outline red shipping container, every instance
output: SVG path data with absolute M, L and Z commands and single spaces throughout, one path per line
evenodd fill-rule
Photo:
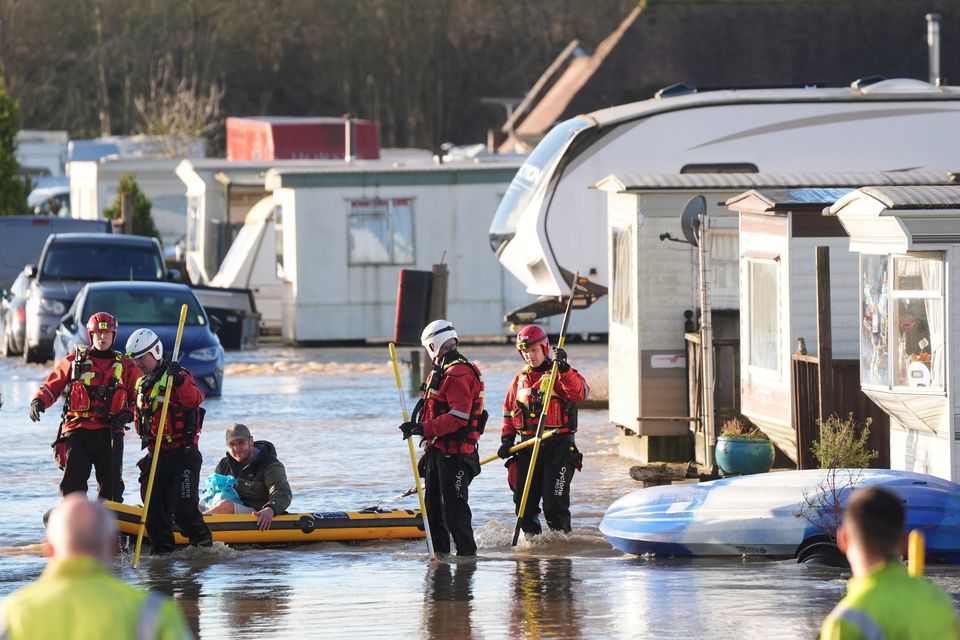
M 346 150 L 346 121 L 341 118 L 319 117 L 257 117 L 241 118 L 231 117 L 226 119 L 227 149 L 227 159 L 234 160 L 325 159 L 344 159 Z M 353 120 L 354 134 L 353 156 L 357 159 L 371 160 L 380 158 L 379 130 L 376 123 L 368 120 Z

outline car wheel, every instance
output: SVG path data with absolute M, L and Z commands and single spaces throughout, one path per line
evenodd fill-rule
M 23 351 L 23 361 L 27 364 L 44 362 L 42 358 L 39 354 L 39 350 L 32 348 L 25 344 Z
M 834 567 L 849 567 L 848 561 L 835 542 L 826 536 L 814 536 L 801 544 L 797 552 L 797 562 L 810 565 Z

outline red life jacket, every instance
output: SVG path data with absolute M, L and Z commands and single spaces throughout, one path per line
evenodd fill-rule
M 517 377 L 516 390 L 516 400 L 523 417 L 523 427 L 520 431 L 522 436 L 532 436 L 536 433 L 550 376 L 550 371 L 537 372 L 529 365 L 524 365 Z M 544 428 L 557 429 L 560 433 L 577 432 L 577 412 L 576 403 L 560 397 L 558 385 L 554 383 L 551 399 Z M 539 377 L 534 381 L 532 373 L 540 373 Z
M 454 432 L 433 439 L 432 445 L 446 454 L 469 453 L 476 451 L 479 437 L 483 433 L 488 414 L 484 409 L 484 384 L 481 372 L 477 367 L 458 352 L 451 352 L 450 356 L 432 370 L 422 388 L 423 392 L 420 400 L 414 410 L 413 421 L 420 421 L 424 418 L 429 419 L 451 412 L 450 404 L 440 390 L 442 380 L 448 369 L 456 365 L 467 365 L 479 383 L 479 391 L 473 400 L 464 426 Z
M 71 378 L 64 405 L 64 415 L 68 421 L 84 421 L 99 422 L 105 424 L 109 423 L 112 416 L 122 410 L 126 405 L 126 390 L 122 385 L 124 366 L 124 355 L 114 350 L 114 361 L 107 373 L 93 366 L 89 353 L 90 349 L 79 349 L 72 365 Z
M 137 414 L 136 427 L 144 446 L 148 446 L 150 451 L 154 449 L 166 387 L 169 380 L 168 372 L 164 370 L 158 380 L 149 375 L 141 376 L 136 383 L 137 394 L 136 401 L 136 410 Z M 167 408 L 167 422 L 163 428 L 161 450 L 197 445 L 200 436 L 205 410 L 201 407 L 187 409 L 176 405 L 171 401 Z

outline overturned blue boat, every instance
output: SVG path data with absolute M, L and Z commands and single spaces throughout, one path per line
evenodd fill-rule
M 776 472 L 721 479 L 709 482 L 650 487 L 633 492 L 611 504 L 601 523 L 600 531 L 616 549 L 635 555 L 650 554 L 685 556 L 763 556 L 807 560 L 823 553 L 826 547 L 835 548 L 830 537 L 847 497 L 856 487 L 879 486 L 898 494 L 905 503 L 908 530 L 919 529 L 925 534 L 927 561 L 934 563 L 960 563 L 960 484 L 918 473 L 888 470 L 839 469 Z

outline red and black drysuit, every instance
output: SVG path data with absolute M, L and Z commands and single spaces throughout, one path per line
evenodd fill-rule
M 577 416 L 576 403 L 584 400 L 589 392 L 584 377 L 571 366 L 559 373 L 547 412 L 544 429 L 557 429 L 558 433 L 541 444 L 528 495 L 521 527 L 524 532 L 538 535 L 541 531 L 539 517 L 541 499 L 545 518 L 550 529 L 565 532 L 570 532 L 570 486 L 575 470 L 579 469 L 582 457 L 576 447 L 574 435 L 577 428 Z M 522 441 L 535 437 L 550 371 L 553 363 L 548 357 L 538 367 L 524 366 L 514 378 L 504 400 L 504 411 L 501 438 L 503 444 L 513 444 L 518 434 Z M 515 513 L 519 513 L 522 496 L 533 447 L 529 446 L 515 454 L 516 478 L 514 489 Z
M 99 351 L 92 348 L 77 349 L 59 362 L 36 393 L 32 401 L 37 401 L 47 410 L 62 393 L 64 400 L 61 427 L 54 445 L 58 460 L 65 472 L 59 488 L 63 495 L 78 491 L 86 493 L 91 469 L 95 469 L 98 488 L 98 498 L 122 501 L 124 486 L 122 478 L 123 430 L 117 423 L 131 419 L 135 394 L 135 383 L 140 373 L 133 360 L 114 350 Z
M 145 496 L 152 456 L 155 455 L 157 437 L 166 387 L 172 382 L 166 420 L 161 437 L 161 445 L 146 522 L 146 528 L 155 554 L 174 551 L 174 523 L 178 526 L 183 535 L 194 545 L 210 545 L 212 537 L 199 508 L 199 480 L 202 458 L 197 445 L 202 427 L 203 410 L 200 405 L 205 396 L 189 372 L 181 368 L 172 376 L 168 370 L 169 364 L 163 360 L 157 368 L 137 381 L 136 410 L 136 429 L 148 454 L 137 463 L 141 471 L 141 497 Z
M 468 488 L 473 478 L 481 472 L 477 444 L 487 416 L 483 408 L 484 386 L 480 370 L 455 349 L 437 358 L 424 386 L 422 396 L 415 409 L 412 419 L 422 425 L 425 452 L 419 464 L 426 486 L 425 502 L 430 525 L 434 550 L 441 553 L 449 553 L 451 536 L 460 556 L 476 555 L 476 548 L 472 526 L 472 513 L 468 503 Z

